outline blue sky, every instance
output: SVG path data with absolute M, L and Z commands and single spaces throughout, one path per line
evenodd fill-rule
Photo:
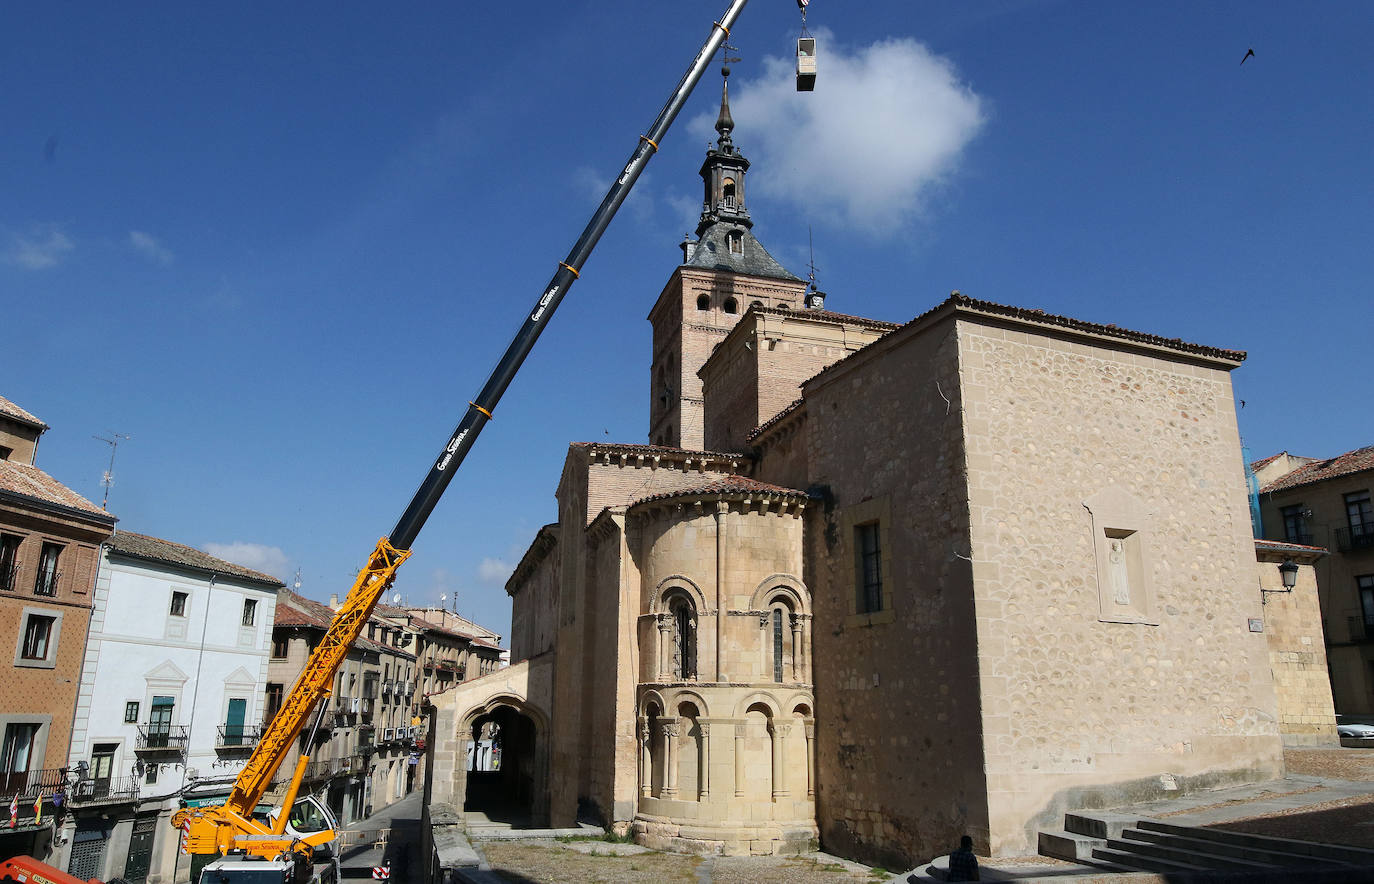
M 391 529 L 431 460 L 728 2 L 632 0 L 427 5 L 399 10 L 360 4 L 35 4 L 11 10 L 0 38 L 0 283 L 4 336 L 0 393 L 50 423 L 37 464 L 96 502 L 110 451 L 92 436 L 123 433 L 109 506 L 123 528 L 198 546 L 292 579 L 316 599 L 345 590 L 377 539 Z M 793 272 L 804 273 L 809 228 L 831 309 L 903 322 L 952 291 L 1250 353 L 1234 377 L 1243 437 L 1256 457 L 1279 450 L 1325 456 L 1374 442 L 1368 380 L 1374 214 L 1369 13 L 1367 4 L 997 2 L 941 4 L 900 0 L 813 0 L 809 24 L 821 38 L 819 87 L 811 97 L 790 93 L 788 64 L 800 21 L 791 0 L 751 0 L 731 38 L 743 57 L 731 79 L 736 143 L 752 161 L 748 199 L 759 237 Z M 700 209 L 699 167 L 720 95 L 713 67 L 590 262 L 421 536 L 396 588 L 412 604 L 456 593 L 459 610 L 505 633 L 510 610 L 501 584 L 541 524 L 556 518 L 553 494 L 569 440 L 646 441 L 650 306 L 682 255 L 677 247 Z

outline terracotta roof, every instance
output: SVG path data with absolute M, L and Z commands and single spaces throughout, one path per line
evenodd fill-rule
M 1325 554 L 1329 551 L 1322 547 L 1263 539 L 1256 539 L 1254 542 L 1257 549 L 1261 549 L 1277 551 L 1290 551 L 1302 553 L 1314 553 Z
M 589 449 L 617 453 L 699 458 L 707 457 L 717 459 L 742 459 L 747 456 L 742 453 L 699 451 L 657 445 L 590 442 L 572 442 L 571 447 L 582 449 Z
M 0 397 L 0 415 L 31 425 L 42 430 L 48 430 L 48 425 L 33 415 L 4 397 Z
M 630 505 L 632 507 L 652 502 L 672 499 L 731 494 L 748 494 L 804 500 L 810 499 L 804 492 L 739 476 L 732 476 L 692 488 L 665 492 L 641 498 Z
M 905 328 L 919 324 L 941 312 L 960 309 L 994 315 L 1114 338 L 1124 341 L 1166 348 L 1189 354 L 1240 363 L 1246 359 L 1245 351 L 1231 350 L 1190 343 L 1176 338 L 1169 338 L 1122 328 L 1112 324 L 1100 324 L 1049 313 L 1036 309 L 1018 307 L 972 298 L 956 291 L 938 305 L 901 326 Z M 805 383 L 821 377 L 866 351 L 866 347 L 852 353 L 822 369 Z
M 772 427 L 780 422 L 803 406 L 805 398 L 798 398 L 777 414 L 747 434 L 746 441 L 752 442 Z
M 218 558 L 191 547 L 149 536 L 130 532 L 118 532 L 106 541 L 107 547 L 113 551 L 127 556 L 231 576 L 276 587 L 284 587 L 284 582 L 277 578 Z
M 335 612 L 327 605 L 301 596 L 289 590 L 282 589 L 278 594 L 274 617 L 274 626 L 296 627 L 316 629 L 322 632 L 327 631 L 332 622 Z M 414 655 L 401 649 L 381 644 L 360 635 L 354 644 L 355 648 L 364 652 L 393 654 L 415 660 Z
M 1250 463 L 1250 468 L 1252 472 L 1258 472 L 1278 458 L 1287 454 L 1289 452 L 1283 451 Z
M 774 307 L 751 307 L 750 309 L 761 314 L 819 319 L 842 323 L 889 330 L 898 328 L 901 324 L 821 309 L 790 309 Z
M 14 461 L 0 460 L 0 491 L 50 504 L 54 504 L 108 521 L 111 525 L 116 521 L 114 517 L 36 467 Z
M 1309 484 L 1368 470 L 1374 470 L 1374 446 L 1367 446 L 1324 460 L 1318 460 L 1297 468 L 1262 488 L 1265 493 Z
M 411 613 L 410 618 L 412 627 L 424 633 L 436 633 L 448 637 L 460 640 L 472 641 L 474 637 L 441 626 Z

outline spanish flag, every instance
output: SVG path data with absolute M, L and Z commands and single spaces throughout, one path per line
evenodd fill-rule
M 35 819 L 35 825 L 41 824 L 42 814 L 42 804 L 43 798 L 41 792 L 36 798 L 34 803 Z
M 17 792 L 12 798 L 10 806 L 10 815 L 9 828 L 17 828 L 17 823 L 18 809 Z

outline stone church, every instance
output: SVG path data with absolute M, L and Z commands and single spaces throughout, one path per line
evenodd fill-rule
M 653 847 L 732 854 L 824 850 L 899 869 L 948 851 L 967 832 L 983 854 L 1035 853 L 1037 829 L 1060 827 L 1066 807 L 1101 806 L 1282 774 L 1282 746 L 1265 636 L 1253 630 L 1261 607 L 1230 374 L 1245 354 L 954 295 L 902 325 L 831 311 L 820 293 L 778 263 L 757 238 L 747 204 L 748 161 L 736 147 L 726 95 L 704 165 L 701 223 L 651 309 L 649 444 L 571 443 L 556 490 L 557 520 L 539 530 L 506 586 L 513 602 L 512 666 L 438 697 L 435 800 L 558 826 L 590 817 Z M 468 772 L 461 760 L 478 733 L 501 734 L 501 770 Z

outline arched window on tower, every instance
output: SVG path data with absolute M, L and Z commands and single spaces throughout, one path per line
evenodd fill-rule
M 730 297 L 723 303 L 723 309 L 726 314 L 736 314 L 738 311 L 738 303 L 735 298 Z
M 672 674 L 682 680 L 692 679 L 696 677 L 696 613 L 690 600 L 682 595 L 675 595 L 669 605 L 673 642 L 673 659 Z
M 710 310 L 710 297 L 706 294 L 702 294 L 697 297 L 696 306 L 697 310 L 702 311 Z
M 726 238 L 728 250 L 732 254 L 739 255 L 743 255 L 743 232 L 738 230 L 733 230 L 728 233 Z
M 723 180 L 722 194 L 723 202 L 726 207 L 733 208 L 736 206 L 736 185 L 734 179 L 728 177 Z

